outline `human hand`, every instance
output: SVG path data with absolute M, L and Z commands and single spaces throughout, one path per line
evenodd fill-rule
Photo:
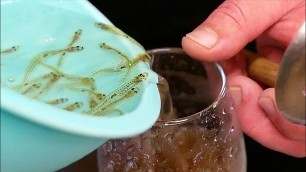
M 235 103 L 237 112 L 243 131 L 248 135 L 261 144 L 273 150 L 297 157 L 306 157 L 305 143 L 305 126 L 291 123 L 285 120 L 280 113 L 277 108 L 275 100 L 275 92 L 274 88 L 263 89 L 259 84 L 246 76 L 246 65 L 245 58 L 239 52 L 250 42 L 256 39 L 257 47 L 257 53 L 272 60 L 273 61 L 279 63 L 284 52 L 290 43 L 297 31 L 305 20 L 305 0 L 255 0 L 251 1 L 241 0 L 227 0 L 222 4 L 198 27 L 193 31 L 185 36 L 182 41 L 182 46 L 186 53 L 195 58 L 205 61 L 220 61 L 227 75 L 229 88 Z

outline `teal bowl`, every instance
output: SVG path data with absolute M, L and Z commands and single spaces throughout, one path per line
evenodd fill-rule
M 82 27 L 84 35 L 75 45 L 84 45 L 85 49 L 81 53 L 67 57 L 62 66 L 70 73 L 86 74 L 96 70 L 102 65 L 112 65 L 116 62 L 114 53 L 98 50 L 98 41 L 105 42 L 112 45 L 130 57 L 134 57 L 140 53 L 146 53 L 142 47 L 124 37 L 105 32 L 94 34 L 98 31 L 93 22 L 100 22 L 112 25 L 110 21 L 90 3 L 84 0 L 67 1 L 63 0 L 53 1 L 1 0 L 1 51 L 5 47 L 18 44 L 18 51 L 6 54 L 1 52 L 1 172 L 8 172 L 31 171 L 29 172 L 56 171 L 80 159 L 97 148 L 109 139 L 131 137 L 142 133 L 150 128 L 157 120 L 160 109 L 160 99 L 157 84 L 157 75 L 152 71 L 147 63 L 138 64 L 133 70 L 126 74 L 130 78 L 140 72 L 149 72 L 149 79 L 139 97 L 125 102 L 122 106 L 128 105 L 123 115 L 103 116 L 86 115 L 72 111 L 67 111 L 22 94 L 11 88 L 22 81 L 29 62 L 28 56 L 34 56 L 38 51 L 48 49 L 67 46 L 67 37 L 75 28 Z M 102 85 L 106 92 L 117 86 L 123 74 L 114 73 L 106 75 L 106 83 L 103 78 L 97 81 L 98 86 Z M 84 98 L 84 95 L 53 92 L 47 95 L 42 96 L 42 100 L 49 97 L 58 98 L 65 95 L 72 99 Z M 28 77 L 33 77 L 47 71 L 42 68 L 33 68 Z M 48 61 L 49 65 L 55 62 L 53 58 Z M 100 56 L 104 58 L 94 58 Z M 84 56 L 88 57 L 85 61 Z

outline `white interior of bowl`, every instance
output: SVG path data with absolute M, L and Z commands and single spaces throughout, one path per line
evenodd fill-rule
M 112 45 L 126 55 L 135 58 L 138 54 L 145 53 L 145 50 L 124 38 L 114 34 L 107 32 L 100 31 L 93 23 L 100 22 L 111 25 L 113 25 L 106 17 L 87 1 L 81 0 L 68 1 L 64 0 L 52 1 L 25 1 L 3 0 L 1 3 L 1 29 L 1 50 L 8 47 L 17 45 L 21 48 L 16 52 L 5 55 L 1 55 L 1 108 L 13 114 L 44 125 L 69 132 L 96 137 L 105 137 L 110 138 L 127 137 L 139 134 L 150 128 L 155 122 L 160 111 L 160 99 L 157 87 L 157 76 L 149 67 L 148 63 L 140 63 L 128 74 L 127 81 L 136 75 L 143 72 L 149 73 L 149 78 L 144 85 L 143 93 L 136 100 L 127 101 L 120 106 L 124 107 L 128 103 L 130 107 L 123 115 L 109 116 L 91 116 L 75 112 L 71 112 L 49 105 L 37 100 L 29 98 L 9 88 L 23 81 L 23 76 L 19 74 L 26 70 L 31 59 L 25 56 L 34 56 L 43 51 L 58 49 L 63 48 L 67 45 L 74 31 L 79 28 L 84 29 L 80 39 L 75 45 L 81 46 L 85 45 L 83 51 L 69 54 L 62 65 L 66 72 L 70 74 L 77 74 L 81 76 L 85 76 L 101 68 L 114 65 L 117 61 L 114 53 L 99 50 L 98 44 L 103 42 Z M 97 78 L 97 85 L 103 88 L 103 92 L 109 93 L 125 81 L 120 80 L 125 73 L 106 73 L 106 76 Z M 74 95 L 63 92 L 59 97 L 55 91 L 44 97 L 61 98 L 61 96 L 66 95 L 73 99 L 82 98 L 82 96 Z M 31 75 L 34 78 L 47 71 L 42 68 L 35 69 Z M 55 64 L 54 58 L 50 58 L 46 63 Z

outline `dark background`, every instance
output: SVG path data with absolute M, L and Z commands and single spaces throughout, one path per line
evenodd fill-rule
M 181 38 L 187 33 L 191 31 L 207 18 L 208 15 L 224 1 L 222 0 L 141 0 L 89 0 L 96 7 L 119 28 L 142 44 L 147 49 L 162 47 L 181 47 Z M 306 159 L 295 158 L 267 149 L 254 141 L 250 137 L 245 136 L 246 147 L 247 151 L 248 172 L 306 172 Z M 78 163 L 75 167 L 76 171 L 82 171 L 84 164 L 94 166 L 95 153 L 93 152 Z M 249 49 L 254 49 L 254 44 L 253 42 L 248 45 Z M 93 171 L 97 168 L 92 166 L 92 170 L 88 169 L 84 171 Z M 257 11 L 261 9 L 253 9 Z

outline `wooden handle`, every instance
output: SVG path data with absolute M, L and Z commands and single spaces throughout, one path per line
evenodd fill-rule
M 260 83 L 264 84 L 270 87 L 275 87 L 279 66 L 278 64 L 264 57 L 262 57 L 248 50 L 245 49 L 241 52 L 244 54 L 248 61 L 247 70 L 249 77 Z

